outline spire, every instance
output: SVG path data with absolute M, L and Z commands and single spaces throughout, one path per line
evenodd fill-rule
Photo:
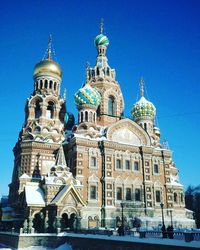
M 63 97 L 64 101 L 66 101 L 67 91 L 65 87 Z
M 89 78 L 89 70 L 90 66 L 89 62 L 86 62 L 86 84 L 88 82 Z
M 50 33 L 49 38 L 48 44 L 47 55 L 47 59 L 50 60 L 52 59 L 52 36 Z
M 104 30 L 104 20 L 105 19 L 101 18 L 100 27 L 100 34 L 103 34 Z
M 141 77 L 140 82 L 140 96 L 143 97 L 144 95 L 144 81 L 143 77 Z
M 67 166 L 64 153 L 63 148 L 63 146 L 61 145 L 58 151 L 56 158 L 55 167 L 62 166 L 62 167 L 66 167 Z

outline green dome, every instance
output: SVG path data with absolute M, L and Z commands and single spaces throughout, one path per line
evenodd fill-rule
M 95 39 L 95 43 L 96 47 L 102 46 L 106 46 L 106 48 L 109 44 L 109 41 L 107 37 L 108 36 L 102 35 L 104 34 L 99 34 Z
M 86 83 L 84 87 L 78 90 L 75 94 L 74 99 L 75 97 L 75 102 L 77 106 L 87 105 L 99 106 L 101 100 L 101 96 L 99 92 L 94 88 L 89 85 L 91 84 Z
M 154 119 L 156 113 L 156 109 L 154 105 L 150 102 L 146 100 L 144 96 L 142 96 L 138 102 L 134 105 L 131 112 L 134 119 L 136 120 L 144 118 L 147 118 Z

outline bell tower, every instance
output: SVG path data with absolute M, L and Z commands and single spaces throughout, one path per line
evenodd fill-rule
M 111 69 L 108 63 L 108 59 L 106 55 L 106 51 L 109 44 L 108 37 L 103 34 L 104 30 L 103 25 L 103 20 L 100 27 L 100 33 L 95 39 L 95 43 L 97 50 L 97 55 L 96 64 L 94 68 L 87 67 L 87 77 L 88 81 L 92 87 L 94 87 L 98 90 L 101 95 L 101 102 L 97 110 L 97 124 L 100 125 L 106 126 L 120 120 L 123 115 L 124 109 L 124 101 L 122 93 L 119 84 L 116 80 L 116 74 L 115 69 Z
M 20 185 L 19 177 L 23 175 L 27 176 L 34 181 L 37 181 L 47 174 L 52 166 L 55 165 L 55 155 L 61 144 L 64 139 L 64 120 L 66 111 L 65 98 L 60 97 L 60 86 L 62 78 L 62 71 L 58 63 L 53 60 L 52 55 L 52 39 L 50 36 L 46 56 L 35 66 L 33 75 L 34 83 L 34 89 L 32 95 L 27 100 L 25 107 L 25 121 L 16 144 L 13 150 L 15 156 L 12 182 L 10 185 L 10 200 L 15 201 L 18 195 L 18 189 Z

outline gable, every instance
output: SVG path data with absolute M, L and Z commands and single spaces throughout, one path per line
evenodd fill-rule
M 107 139 L 120 143 L 128 144 L 138 146 L 145 145 L 150 146 L 150 139 L 148 135 L 138 124 L 133 121 L 129 119 L 124 119 L 122 120 L 121 120 L 109 127 L 107 131 Z
M 61 205 L 61 204 L 65 206 L 72 206 L 76 207 L 77 204 L 82 204 L 80 205 L 84 206 L 86 205 L 79 193 L 73 185 L 73 184 L 69 185 L 66 185 L 56 196 L 51 202 L 52 205 Z

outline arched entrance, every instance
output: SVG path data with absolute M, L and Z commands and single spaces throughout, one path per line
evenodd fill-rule
M 40 233 L 44 232 L 44 224 L 43 215 L 41 213 L 37 213 L 34 215 L 33 224 L 33 228 L 34 228 L 36 233 Z
M 62 215 L 61 222 L 61 230 L 63 231 L 67 230 L 71 229 L 69 230 L 73 230 L 75 229 L 75 225 L 76 215 L 77 214 L 73 213 L 69 215 L 67 213 L 63 213 Z

